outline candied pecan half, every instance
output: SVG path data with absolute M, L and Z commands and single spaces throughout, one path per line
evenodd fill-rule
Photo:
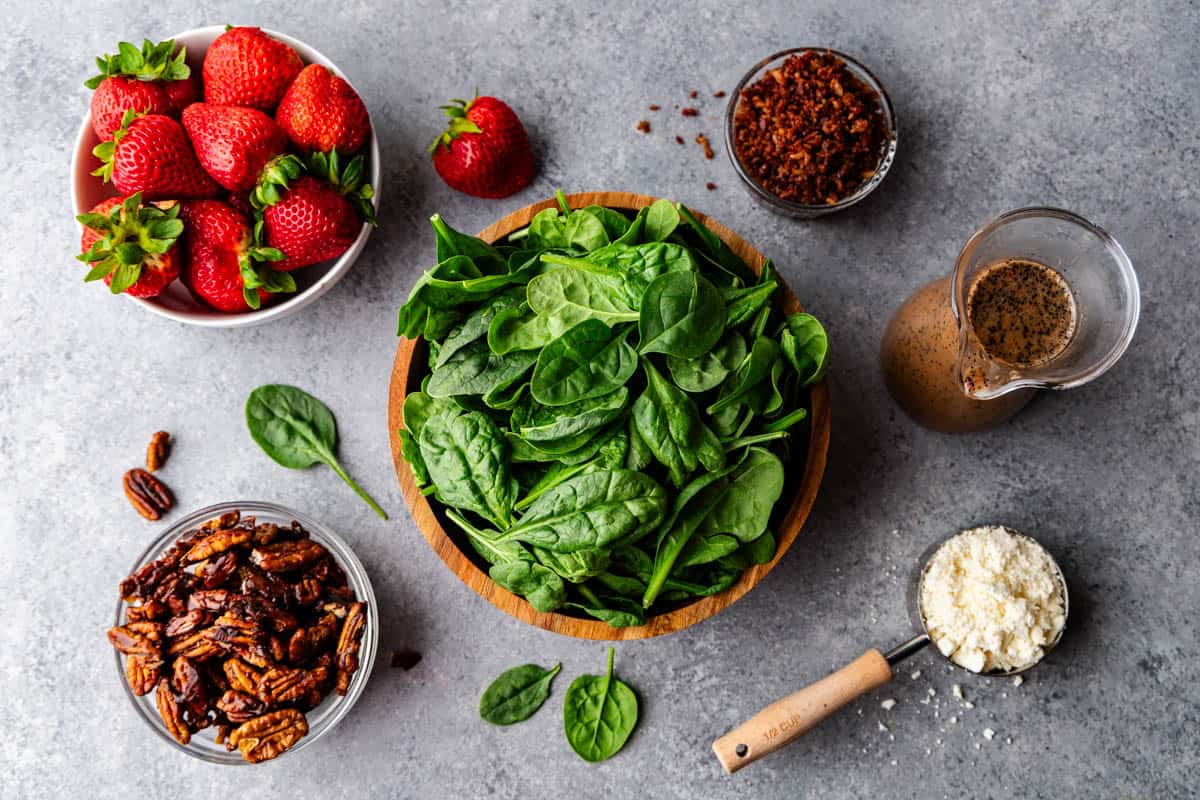
M 277 757 L 306 735 L 308 731 L 307 723 L 302 713 L 293 709 L 282 709 L 245 722 L 231 732 L 228 741 L 240 750 L 244 758 L 251 763 L 257 763 Z
M 141 567 L 121 582 L 119 589 L 120 597 L 127 599 L 148 599 L 166 578 L 172 575 L 178 565 L 181 553 L 173 548 L 159 558 Z
M 174 506 L 174 499 L 169 489 L 158 479 L 145 470 L 138 468 L 126 471 L 122 481 L 125 494 L 130 503 L 139 514 L 148 520 L 155 521 Z
M 257 695 L 258 691 L 258 684 L 261 678 L 261 673 L 238 658 L 229 658 L 223 664 L 224 673 L 232 689 L 248 694 Z
M 188 598 L 187 605 L 190 610 L 219 611 L 224 611 L 228 606 L 238 595 L 226 589 L 212 589 L 193 592 Z
M 337 664 L 336 690 L 339 695 L 345 695 L 353 676 L 359 665 L 358 659 L 362 635 L 365 627 L 366 603 L 357 601 L 349 607 L 339 637 L 336 654 Z
M 259 716 L 266 710 L 264 705 L 257 697 L 241 691 L 231 690 L 224 693 L 217 701 L 216 708 L 232 723 L 239 724 Z
M 156 695 L 156 704 L 161 717 L 168 731 L 180 744 L 185 745 L 189 744 L 191 732 L 183 718 L 182 711 L 171 690 L 169 682 L 165 677 L 159 680 Z
M 279 542 L 254 548 L 251 552 L 251 562 L 267 572 L 289 572 L 307 568 L 318 561 L 326 555 L 326 551 L 321 545 L 311 540 L 305 540 Z
M 201 531 L 214 531 L 234 527 L 240 520 L 240 510 L 233 510 L 206 521 L 201 526 Z
M 133 632 L 144 636 L 157 643 L 161 643 L 164 633 L 165 626 L 161 622 L 145 620 L 145 621 L 128 622 L 124 627 Z
M 307 574 L 324 584 L 341 587 L 347 585 L 347 578 L 344 572 L 338 564 L 330 557 L 324 559 L 315 565 Z
M 212 641 L 208 634 L 209 629 L 203 629 L 191 633 L 172 641 L 167 652 L 169 656 L 176 657 L 184 656 L 195 662 L 204 661 L 224 653 L 224 648 Z
M 323 593 L 323 587 L 320 581 L 310 576 L 305 576 L 292 586 L 293 603 L 300 607 L 311 606 L 320 599 Z
M 199 574 L 205 589 L 211 590 L 221 586 L 229 580 L 238 567 L 238 554 L 232 551 L 228 551 L 208 561 L 202 568 Z
M 284 531 L 280 526 L 274 523 L 260 523 L 255 526 L 253 540 L 255 546 L 267 545 L 273 543 L 283 535 Z
M 126 678 L 132 692 L 138 696 L 143 696 L 154 690 L 160 677 L 162 662 L 158 659 L 145 656 L 129 655 L 126 661 Z
M 146 470 L 153 473 L 164 464 L 170 452 L 171 437 L 166 431 L 157 431 L 153 435 L 147 447 L 146 460 Z
M 167 622 L 165 628 L 166 637 L 177 638 L 190 633 L 207 624 L 211 615 L 203 609 L 195 608 L 183 614 L 171 617 Z
M 249 542 L 253 534 L 251 529 L 240 527 L 234 527 L 215 531 L 197 542 L 182 558 L 182 563 L 191 563 L 208 559 L 214 556 Z
M 288 598 L 289 589 L 287 584 L 279 578 L 251 565 L 244 565 L 239 568 L 239 575 L 241 579 L 241 593 L 247 595 L 256 595 L 264 598 L 279 606 L 284 606 Z
M 196 718 L 201 718 L 205 716 L 207 711 L 207 694 L 205 690 L 204 681 L 198 668 L 187 657 L 181 657 L 176 659 L 173 665 L 171 683 L 176 694 L 180 697 Z
M 330 647 L 338 633 L 338 619 L 331 613 L 326 613 L 317 623 L 307 628 L 297 630 L 292 636 L 288 644 L 288 660 L 295 664 L 300 664 L 309 660 L 317 653 Z
M 252 621 L 259 624 L 263 624 L 276 632 L 285 632 L 293 630 L 299 626 L 299 622 L 295 615 L 281 610 L 272 602 L 264 598 L 251 596 L 237 596 L 237 598 L 229 603 L 225 613 L 226 617 Z
M 168 610 L 164 604 L 156 600 L 151 599 L 143 602 L 137 606 L 127 606 L 126 611 L 126 622 L 130 623 L 148 621 L 158 621 L 167 616 Z
M 282 667 L 272 667 L 264 672 L 259 682 L 257 696 L 268 706 L 276 706 L 296 701 L 303 697 L 316 686 L 313 676 L 307 670 Z
M 161 651 L 160 644 L 148 634 L 133 629 L 132 625 L 141 625 L 147 623 L 133 623 L 129 625 L 112 627 L 107 632 L 107 638 L 114 648 L 123 654 L 149 657 L 156 659 L 160 657 Z

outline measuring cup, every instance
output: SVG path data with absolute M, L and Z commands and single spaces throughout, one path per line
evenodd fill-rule
M 932 641 L 921 605 L 923 581 L 933 554 L 957 534 L 928 547 L 919 560 L 919 569 L 914 572 L 909 593 L 909 609 L 922 632 L 884 653 L 874 647 L 836 672 L 770 705 L 713 743 L 714 752 L 727 773 L 732 773 L 793 742 L 840 708 L 892 680 L 894 666 L 922 649 Z M 1043 547 L 1062 593 L 1064 624 L 1052 641 L 1044 647 L 1042 657 L 1018 669 L 975 673 L 990 676 L 1014 676 L 1034 666 L 1061 641 L 1069 606 L 1066 582 L 1060 567 Z M 1022 537 L 1037 544 L 1032 538 L 1005 526 L 1001 526 L 1011 535 Z

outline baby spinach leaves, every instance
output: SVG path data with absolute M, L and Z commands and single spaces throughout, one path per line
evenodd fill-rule
M 331 411 L 321 401 L 304 391 L 292 386 L 269 384 L 254 389 L 247 398 L 245 410 L 247 424 L 251 437 L 274 461 L 289 469 L 303 469 L 318 463 L 325 463 L 381 517 L 387 520 L 387 515 L 369 495 L 351 479 L 335 456 L 337 441 L 336 421 Z
M 615 678 L 613 673 L 614 649 L 609 648 L 607 670 L 605 676 L 583 675 L 573 681 L 564 698 L 564 726 L 567 740 L 578 755 L 586 761 L 597 762 L 610 758 L 622 749 L 636 725 L 639 712 L 637 696 L 628 685 Z
M 785 463 L 803 446 L 809 387 L 822 378 L 829 353 L 826 332 L 812 315 L 782 313 L 780 282 L 770 261 L 757 276 L 697 215 L 669 201 L 657 201 L 632 215 L 596 206 L 573 210 L 560 192 L 555 206 L 539 212 L 526 227 L 493 244 L 457 232 L 438 216 L 433 218 L 438 263 L 418 280 L 399 315 L 400 333 L 428 340 L 430 372 L 406 400 L 399 446 L 420 487 L 458 528 L 460 545 L 478 555 L 498 585 L 525 598 L 535 609 L 591 617 L 615 627 L 645 624 L 646 609 L 724 592 L 749 566 L 770 561 L 777 547 L 767 528 L 783 487 Z
M 546 406 L 563 406 L 574 402 L 604 395 L 619 389 L 631 378 L 637 367 L 637 354 L 626 342 L 632 328 L 614 329 L 595 319 L 588 319 L 573 327 L 544 347 L 538 356 L 531 383 L 531 391 L 534 399 Z
M 719 292 L 708 280 L 693 272 L 668 272 L 656 278 L 648 287 L 641 301 L 639 323 L 640 353 L 660 353 L 686 359 L 696 358 L 709 351 L 721 336 L 724 328 L 725 306 Z
M 479 708 L 480 718 L 495 725 L 509 725 L 526 720 L 538 710 L 549 696 L 551 682 L 561 669 L 561 662 L 550 669 L 546 669 L 534 664 L 527 664 L 506 670 L 487 687 L 480 699 Z

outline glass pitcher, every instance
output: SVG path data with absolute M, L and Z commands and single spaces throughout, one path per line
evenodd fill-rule
M 883 337 L 880 359 L 888 389 L 901 408 L 920 424 L 939 431 L 962 432 L 986 429 L 1010 419 L 1031 399 L 1037 389 L 1069 389 L 1087 383 L 1107 371 L 1124 353 L 1136 328 L 1140 307 L 1138 282 L 1130 260 L 1116 240 L 1099 227 L 1070 212 L 1051 208 L 1025 208 L 1005 213 L 976 232 L 960 251 L 953 274 L 922 287 L 906 300 L 891 319 Z M 1053 357 L 1034 364 L 1010 363 L 988 352 L 975 329 L 969 310 L 970 294 L 988 270 L 1017 261 L 1050 268 L 1064 283 L 1074 311 L 1069 339 Z

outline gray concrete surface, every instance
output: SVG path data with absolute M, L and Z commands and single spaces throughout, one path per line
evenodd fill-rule
M 1200 447 L 1198 292 L 1200 8 L 1195 2 L 934 3 L 572 4 L 147 2 L 10 5 L 0 60 L 5 202 L 0 364 L 0 794 L 3 798 L 324 797 L 666 798 L 1037 797 L 1163 798 L 1196 796 L 1200 715 L 1197 575 Z M 385 407 L 397 307 L 434 252 L 426 218 L 435 210 L 468 231 L 554 190 L 626 189 L 676 198 L 717 216 L 772 256 L 805 303 L 827 322 L 834 344 L 835 431 L 826 480 L 805 534 L 764 584 L 728 611 L 682 634 L 618 647 L 618 669 L 643 698 L 642 722 L 623 753 L 600 766 L 576 759 L 561 734 L 560 702 L 570 676 L 602 668 L 605 648 L 539 631 L 504 616 L 462 586 L 424 544 L 403 505 L 390 462 Z M 276 27 L 308 40 L 345 68 L 365 96 L 381 136 L 387 181 L 380 227 L 349 277 L 308 311 L 264 328 L 223 333 L 170 324 L 80 281 L 66 170 L 93 56 L 117 42 L 225 21 Z M 137 519 L 120 493 L 119 478 L 159 427 L 178 437 L 166 475 L 184 510 L 239 496 L 275 500 L 318 516 L 345 534 L 373 575 L 383 619 L 381 654 L 365 696 L 339 729 L 298 756 L 249 770 L 208 766 L 169 749 L 127 707 L 105 639 L 117 581 L 158 526 Z M 956 439 L 915 428 L 890 402 L 875 366 L 877 344 L 888 315 L 911 289 L 948 271 L 961 242 L 982 222 L 1008 208 L 1041 203 L 1069 207 L 1107 226 L 1125 245 L 1143 279 L 1144 318 L 1131 350 L 1112 372 L 1088 388 L 1041 398 L 1001 431 Z M 708 743 L 757 708 L 859 654 L 909 634 L 903 591 L 914 556 L 958 526 L 999 520 L 1034 534 L 1058 555 L 1071 580 L 1073 611 L 1066 642 L 1020 687 L 950 671 L 932 652 L 914 657 L 897 681 L 792 747 L 731 779 L 721 774 Z M 877 194 L 852 212 L 814 224 L 780 219 L 754 205 L 724 158 L 706 162 L 690 139 L 701 130 L 719 143 L 721 104 L 709 98 L 766 53 L 795 44 L 827 44 L 862 57 L 889 87 L 903 129 L 898 165 Z M 423 150 L 439 128 L 437 103 L 475 88 L 512 102 L 539 149 L 540 176 L 529 190 L 502 202 L 470 200 L 440 183 Z M 327 401 L 339 416 L 345 465 L 393 514 L 381 522 L 324 468 L 295 473 L 276 468 L 249 441 L 241 416 L 245 394 L 260 382 L 298 383 Z M 477 720 L 477 694 L 503 667 L 559 660 L 565 668 L 550 702 L 530 723 L 499 730 Z M 405 646 L 425 656 L 413 671 L 389 669 L 386 653 Z M 688 122 L 671 109 L 699 89 L 704 113 Z M 650 137 L 633 130 L 641 117 L 655 123 Z M 974 709 L 950 696 L 957 681 Z

